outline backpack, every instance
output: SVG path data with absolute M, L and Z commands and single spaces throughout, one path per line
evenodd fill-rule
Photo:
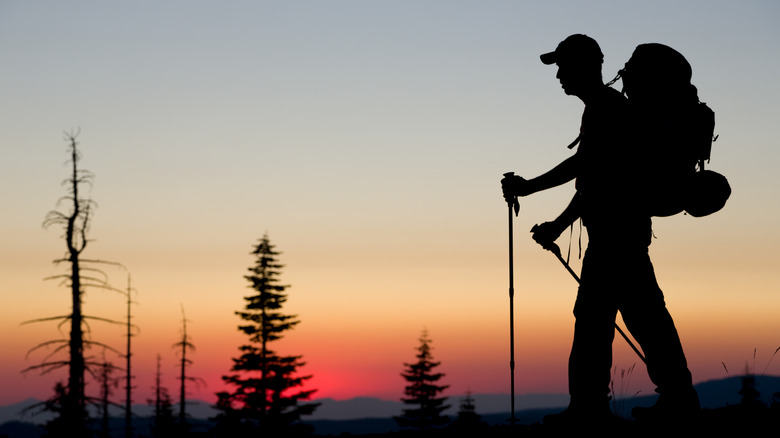
M 671 216 L 684 211 L 694 217 L 707 216 L 723 208 L 731 193 L 730 185 L 722 174 L 704 168 L 705 162 L 709 163 L 713 143 L 718 137 L 714 136 L 715 120 L 714 112 L 706 103 L 699 101 L 696 89 L 690 82 L 692 71 L 689 63 L 679 52 L 663 44 L 652 43 L 639 45 L 621 73 L 624 89 L 630 102 L 635 102 L 639 143 L 651 150 L 643 152 L 645 160 L 640 190 L 652 216 Z

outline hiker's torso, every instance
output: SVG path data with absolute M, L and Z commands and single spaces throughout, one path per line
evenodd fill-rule
M 642 213 L 641 201 L 636 194 L 636 179 L 640 177 L 637 171 L 638 145 L 631 141 L 628 104 L 624 96 L 606 85 L 596 98 L 588 102 L 583 113 L 581 129 L 581 139 L 577 151 L 579 168 L 576 183 L 577 192 L 581 202 L 581 217 L 588 231 L 589 245 L 615 245 L 645 247 L 650 244 L 651 230 L 651 221 L 649 216 Z

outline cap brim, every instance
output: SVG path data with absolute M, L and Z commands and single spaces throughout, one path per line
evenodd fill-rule
M 549 65 L 556 63 L 556 61 L 555 52 L 551 52 L 543 54 L 539 57 L 544 64 Z

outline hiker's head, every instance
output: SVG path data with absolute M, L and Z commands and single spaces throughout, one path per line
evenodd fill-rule
M 562 41 L 553 52 L 546 53 L 540 56 L 541 61 L 546 65 L 556 64 L 558 68 L 557 76 L 566 94 L 579 96 L 587 88 L 602 84 L 601 70 L 604 57 L 598 44 L 594 39 L 582 34 L 574 34 Z
M 692 72 L 691 66 L 682 54 L 668 46 L 656 43 L 638 45 L 631 57 L 621 72 L 621 76 L 625 93 L 630 100 L 641 103 L 665 102 L 663 103 L 690 101 L 694 103 L 698 101 L 696 88 L 691 84 Z

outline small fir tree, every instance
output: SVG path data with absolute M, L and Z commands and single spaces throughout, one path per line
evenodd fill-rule
M 445 425 L 449 422 L 449 418 L 442 413 L 451 406 L 445 404 L 447 398 L 439 395 L 450 386 L 437 384 L 446 374 L 434 372 L 434 369 L 441 364 L 433 360 L 431 342 L 426 329 L 419 338 L 420 344 L 417 348 L 416 363 L 405 363 L 406 371 L 400 374 L 408 383 L 404 390 L 405 396 L 401 400 L 404 404 L 415 407 L 403 410 L 403 415 L 394 418 L 400 426 L 423 430 Z
M 151 428 L 151 436 L 157 438 L 176 436 L 176 424 L 174 416 L 172 402 L 167 388 L 162 385 L 161 358 L 159 354 L 157 356 L 157 368 L 155 378 L 155 386 L 153 387 L 155 398 L 147 401 L 154 406 L 154 413 L 153 422 Z
M 452 426 L 460 430 L 469 430 L 479 428 L 485 426 L 485 423 L 481 421 L 481 416 L 477 413 L 474 399 L 469 390 L 461 400 L 455 421 L 454 421 Z
M 743 407 L 752 408 L 763 408 L 767 406 L 760 400 L 760 393 L 756 388 L 756 380 L 755 375 L 751 372 L 749 367 L 746 365 L 744 374 L 741 379 L 741 387 L 738 393 L 741 397 L 740 403 Z
M 231 390 L 218 393 L 217 409 L 222 412 L 216 417 L 218 433 L 227 434 L 239 434 L 257 432 L 273 435 L 306 432 L 306 428 L 299 422 L 301 416 L 312 414 L 319 403 L 301 403 L 301 401 L 310 399 L 315 390 L 299 390 L 311 376 L 297 376 L 298 368 L 306 364 L 301 361 L 302 356 L 283 356 L 271 348 L 274 342 L 280 340 L 285 332 L 292 329 L 299 323 L 296 316 L 284 314 L 281 309 L 287 298 L 286 289 L 290 286 L 279 284 L 280 269 L 284 266 L 278 263 L 278 253 L 268 238 L 265 234 L 251 253 L 256 257 L 254 266 L 249 268 L 250 274 L 245 277 L 254 293 L 246 298 L 246 310 L 234 312 L 246 323 L 237 328 L 249 337 L 249 343 L 240 347 L 241 355 L 233 359 L 232 374 L 222 377 Z

